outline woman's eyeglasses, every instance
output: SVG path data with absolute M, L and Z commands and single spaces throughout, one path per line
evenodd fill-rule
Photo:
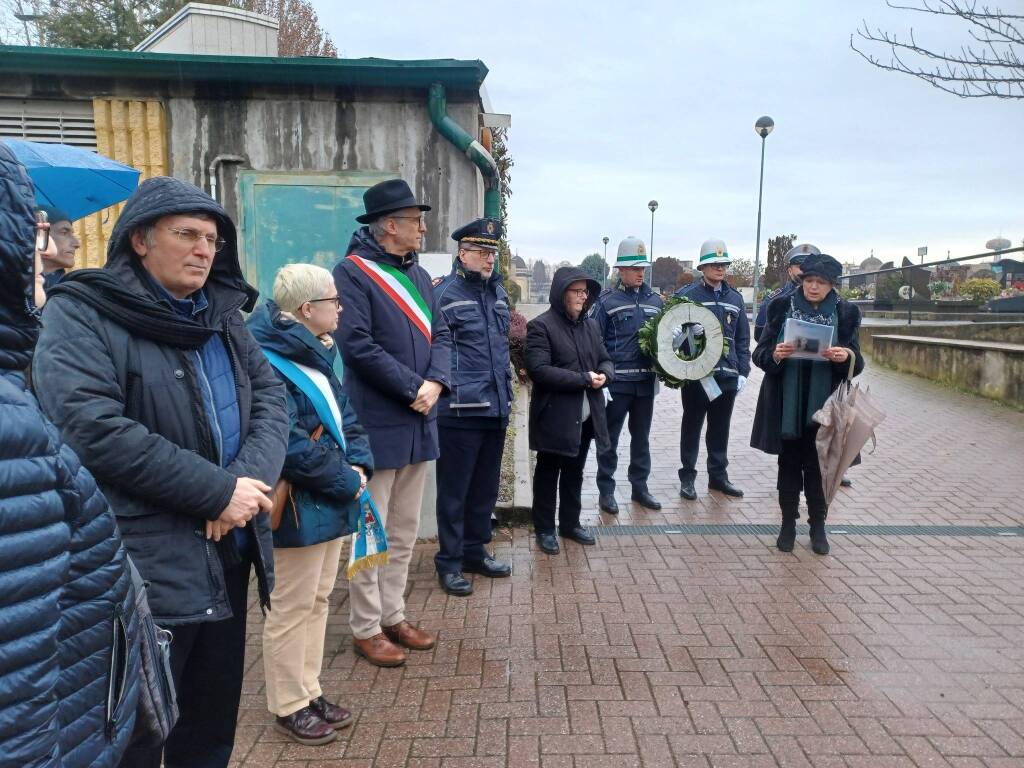
M 342 308 L 339 295 L 334 297 L 324 298 L 311 300 L 310 299 L 308 303 L 328 302 L 333 302 L 338 309 Z
M 578 297 L 583 298 L 588 297 L 589 293 L 588 289 L 584 288 L 580 289 L 571 289 L 567 289 L 568 293 L 574 294 Z

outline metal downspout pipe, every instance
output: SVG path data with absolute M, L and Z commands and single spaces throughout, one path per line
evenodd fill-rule
M 500 182 L 496 162 L 484 147 L 447 114 L 446 93 L 444 86 L 439 83 L 435 83 L 430 86 L 428 104 L 431 121 L 440 134 L 446 138 L 469 158 L 480 170 L 485 182 L 484 207 L 484 217 L 500 219 Z
M 248 164 L 247 159 L 239 155 L 229 154 L 219 154 L 210 163 L 208 169 L 208 175 L 210 190 L 210 195 L 216 202 L 221 202 L 218 197 L 218 184 L 220 168 L 224 163 Z

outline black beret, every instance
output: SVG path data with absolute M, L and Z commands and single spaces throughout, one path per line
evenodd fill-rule
M 826 254 L 821 254 L 817 255 L 811 254 L 804 261 L 801 266 L 802 277 L 816 276 L 826 280 L 833 285 L 837 283 L 842 273 L 843 269 L 842 265 L 834 258 Z

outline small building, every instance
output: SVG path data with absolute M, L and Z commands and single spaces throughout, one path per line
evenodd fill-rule
M 511 274 L 507 276 L 507 280 L 513 282 L 518 285 L 520 294 L 519 301 L 522 303 L 530 303 L 531 299 L 530 286 L 531 271 L 526 262 L 516 253 L 510 258 L 510 270 Z
M 483 214 L 498 216 L 499 190 L 495 163 L 487 150 L 489 118 L 507 126 L 508 116 L 489 116 L 483 82 L 488 72 L 483 62 L 445 59 L 414 61 L 276 56 L 278 26 L 273 19 L 237 9 L 190 3 L 144 41 L 135 52 L 0 46 L 0 136 L 78 144 L 140 169 L 144 177 L 167 174 L 194 183 L 220 201 L 239 225 L 240 254 L 247 278 L 268 296 L 276 270 L 286 262 L 307 261 L 331 268 L 344 256 L 367 187 L 395 176 L 407 179 L 417 196 L 434 207 L 427 215 L 426 252 L 451 252 L 450 231 Z M 79 222 L 80 266 L 99 266 L 105 262 L 106 244 L 120 209 L 118 205 Z

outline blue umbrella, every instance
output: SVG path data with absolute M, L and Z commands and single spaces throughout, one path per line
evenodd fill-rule
M 35 186 L 37 204 L 44 206 L 52 206 L 65 212 L 71 220 L 76 220 L 127 199 L 138 185 L 140 171 L 108 158 L 78 147 L 60 144 L 41 143 L 15 139 L 3 139 L 25 167 Z

